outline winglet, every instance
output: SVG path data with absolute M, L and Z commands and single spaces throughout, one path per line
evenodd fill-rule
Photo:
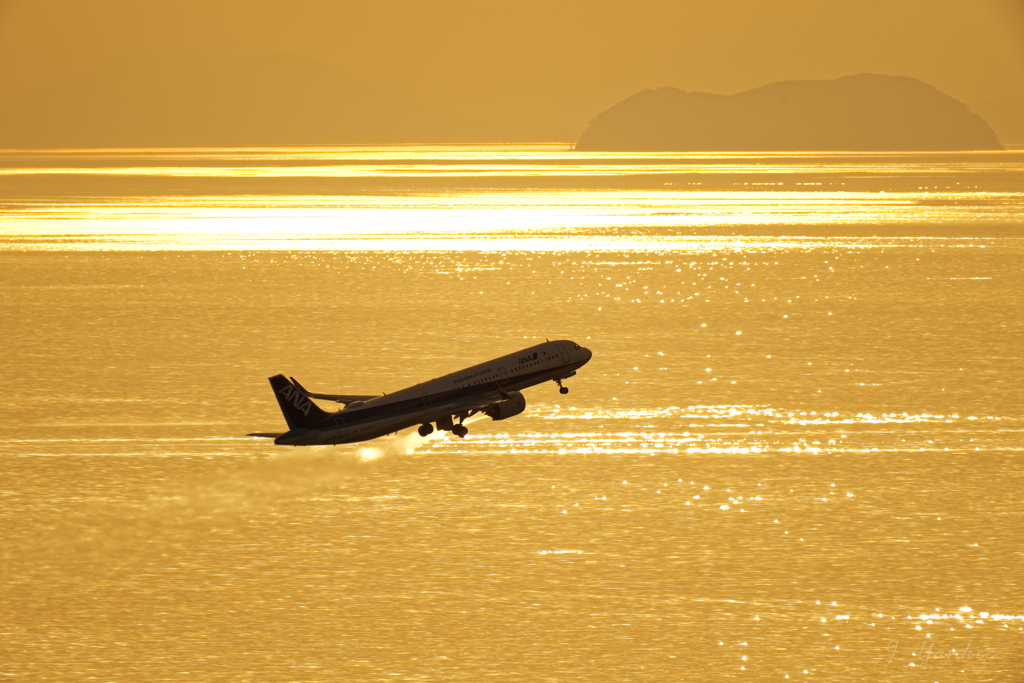
M 315 399 L 332 401 L 346 405 L 355 402 L 364 402 L 377 397 L 377 395 L 360 395 L 338 394 L 328 394 L 311 392 L 303 387 L 294 377 L 289 378 L 295 389 L 308 398 L 315 398 Z

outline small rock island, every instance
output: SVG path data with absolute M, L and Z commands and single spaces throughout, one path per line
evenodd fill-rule
M 962 103 L 918 79 L 871 74 L 859 74 L 831 80 L 777 82 L 731 96 L 703 93 L 690 93 L 671 87 L 643 91 L 626 99 L 595 117 L 575 147 L 580 151 L 935 151 L 1004 149 L 989 125 Z

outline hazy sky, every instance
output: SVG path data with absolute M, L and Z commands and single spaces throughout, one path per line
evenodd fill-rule
M 475 0 L 340 2 L 336 1 L 180 0 L 159 3 L 134 0 L 0 0 L 0 92 L 13 100 L 28 88 L 70 78 L 108 59 L 129 59 L 139 53 L 218 52 L 242 57 L 291 53 L 314 59 L 365 81 L 403 87 L 430 103 L 459 114 L 560 131 L 575 138 L 593 115 L 640 89 L 669 85 L 688 90 L 733 93 L 780 79 L 830 78 L 864 71 L 917 77 L 970 104 L 1024 94 L 1024 2 L 1020 0 L 777 0 L 653 1 L 623 0 L 482 2 Z

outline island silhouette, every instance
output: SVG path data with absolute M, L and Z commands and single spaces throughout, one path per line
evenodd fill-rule
M 690 93 L 670 87 L 641 91 L 596 116 L 577 142 L 576 150 L 611 151 L 846 151 L 904 151 L 991 150 L 1004 149 L 990 126 L 963 103 L 914 78 L 862 73 L 831 80 L 780 81 L 733 95 Z

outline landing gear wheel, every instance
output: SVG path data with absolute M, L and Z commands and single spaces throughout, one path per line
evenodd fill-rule
M 569 390 L 568 388 L 563 386 L 564 387 L 560 387 L 559 390 L 560 394 L 566 394 L 570 391 Z
M 421 437 L 426 437 L 430 435 L 434 430 L 433 426 L 429 423 L 427 423 L 422 425 L 418 428 L 418 432 Z
M 461 424 L 453 426 L 451 432 L 460 438 L 464 438 L 468 433 L 468 428 Z

